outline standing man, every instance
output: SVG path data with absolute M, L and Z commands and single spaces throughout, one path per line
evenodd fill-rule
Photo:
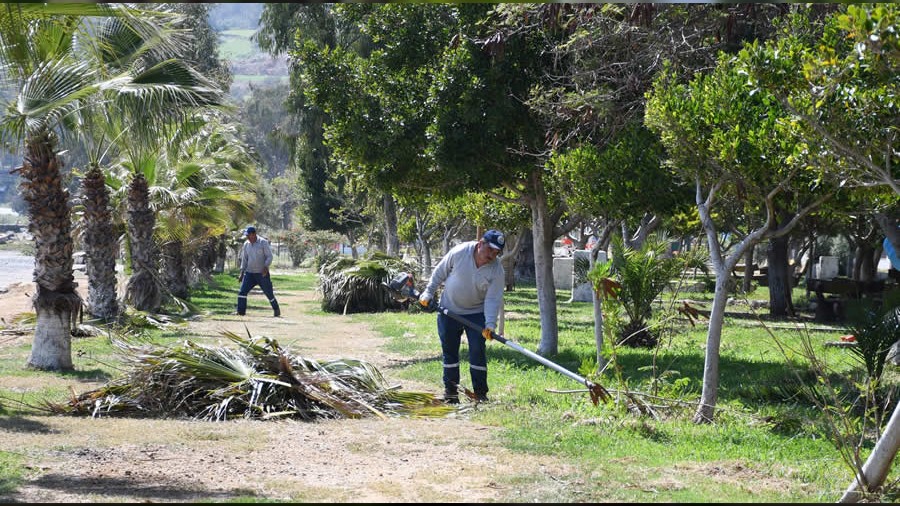
M 486 339 L 490 339 L 490 333 L 495 329 L 503 295 L 505 276 L 503 267 L 497 259 L 503 251 L 505 239 L 502 233 L 496 230 L 488 230 L 480 240 L 465 242 L 454 247 L 441 260 L 432 274 L 428 284 L 419 297 L 420 304 L 427 307 L 440 285 L 444 283 L 444 289 L 440 298 L 440 306 L 484 329 L 480 333 L 439 312 L 437 320 L 438 331 L 442 346 L 444 395 L 445 403 L 458 404 L 458 387 L 460 378 L 459 355 L 462 331 L 466 331 L 469 350 L 470 376 L 477 401 L 487 401 Z
M 274 294 L 269 269 L 273 257 L 268 239 L 257 236 L 257 232 L 255 226 L 248 226 L 245 231 L 246 240 L 243 245 L 239 255 L 240 263 L 240 274 L 238 279 L 241 283 L 237 301 L 236 315 L 245 315 L 247 304 L 247 296 L 252 289 L 258 285 L 267 297 L 276 317 L 280 317 L 280 309 Z

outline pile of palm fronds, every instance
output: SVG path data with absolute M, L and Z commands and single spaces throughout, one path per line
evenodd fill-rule
M 385 286 L 397 273 L 412 271 L 411 267 L 400 259 L 375 252 L 366 258 L 358 260 L 347 257 L 341 257 L 331 262 L 322 265 L 319 274 L 319 291 L 322 295 L 322 309 L 327 312 L 344 314 L 366 312 L 381 312 L 392 309 L 401 309 L 402 304 L 396 301 Z
M 173 347 L 155 348 L 116 341 L 131 369 L 126 375 L 92 391 L 75 396 L 67 403 L 46 403 L 55 413 L 96 416 L 183 417 L 217 421 L 237 418 L 264 419 L 291 417 L 307 420 L 325 418 L 354 418 L 392 415 L 441 416 L 453 410 L 430 393 L 402 391 L 388 385 L 379 371 L 372 365 L 359 360 L 339 360 L 321 362 L 292 355 L 268 337 L 242 337 L 230 332 L 223 332 L 224 336 L 237 344 L 237 348 L 205 346 L 189 341 Z

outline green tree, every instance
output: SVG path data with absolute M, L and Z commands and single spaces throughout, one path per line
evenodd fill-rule
M 643 243 L 639 249 L 627 246 L 623 238 L 617 235 L 612 241 L 611 271 L 620 286 L 616 298 L 621 304 L 629 321 L 625 323 L 617 343 L 635 347 L 655 347 L 659 340 L 652 329 L 648 327 L 653 311 L 653 302 L 668 285 L 668 283 L 684 269 L 686 263 L 679 257 L 667 256 L 669 243 L 667 236 L 660 234 L 651 234 Z
M 362 228 L 353 221 L 336 219 L 341 209 L 353 199 L 344 192 L 347 182 L 338 172 L 338 168 L 331 158 L 331 149 L 326 143 L 324 128 L 330 119 L 325 111 L 307 98 L 304 92 L 305 85 L 303 81 L 305 63 L 303 59 L 293 58 L 291 66 L 291 92 L 285 103 L 285 108 L 291 115 L 290 123 L 296 130 L 291 163 L 298 173 L 300 201 L 308 221 L 305 225 L 314 230 L 331 230 L 342 234 L 350 232 L 346 227 L 355 226 L 357 230 Z M 259 27 L 253 38 L 261 48 L 274 56 L 286 54 L 307 43 L 319 48 L 330 48 L 353 45 L 358 41 L 358 31 L 354 28 L 345 26 L 334 14 L 332 4 L 265 4 L 260 20 Z
M 728 55 L 722 54 L 718 66 L 708 74 L 700 74 L 687 83 L 681 83 L 670 73 L 661 74 L 647 102 L 646 123 L 659 134 L 675 169 L 695 182 L 696 204 L 710 249 L 710 259 L 716 275 L 716 286 L 708 331 L 702 395 L 694 421 L 707 422 L 712 420 L 717 398 L 719 372 L 718 367 L 722 328 L 731 272 L 747 250 L 765 239 L 784 237 L 806 215 L 831 196 L 830 188 L 810 174 L 803 155 L 807 150 L 776 100 L 767 93 L 750 93 L 746 86 L 746 77 Z M 765 218 L 757 225 L 748 229 L 728 255 L 719 242 L 719 232 L 725 225 L 714 221 L 712 211 L 721 199 L 739 202 L 747 215 L 762 214 Z M 812 185 L 823 185 L 816 194 L 821 196 L 804 201 L 796 199 L 798 195 L 812 195 Z M 786 219 L 784 209 L 797 209 Z
M 116 18 L 109 18 L 99 25 L 94 39 L 99 51 L 103 72 L 107 76 L 126 76 L 133 79 L 128 94 L 120 93 L 119 100 L 97 99 L 86 101 L 80 109 L 67 118 L 68 127 L 79 134 L 80 138 L 89 148 L 90 169 L 82 180 L 83 225 L 88 277 L 88 310 L 95 316 L 106 319 L 114 318 L 117 312 L 115 269 L 119 234 L 113 224 L 106 178 L 100 166 L 108 161 L 106 156 L 119 154 L 116 149 L 129 142 L 133 131 L 144 132 L 145 136 L 161 135 L 164 129 L 154 130 L 148 126 L 138 127 L 122 119 L 123 111 L 135 107 L 151 110 L 156 102 L 161 107 L 176 107 L 189 103 L 193 104 L 196 97 L 202 97 L 205 91 L 197 88 L 189 69 L 176 60 L 163 60 L 167 55 L 186 51 L 193 39 L 185 39 L 177 28 L 178 16 L 167 16 L 167 23 L 138 30 Z M 135 120 L 147 124 L 168 122 L 173 116 L 167 112 L 165 117 L 151 112 Z
M 219 41 L 218 34 L 210 24 L 210 16 L 211 4 L 189 2 L 169 4 L 173 11 L 181 15 L 181 20 L 179 27 L 191 34 L 193 39 L 189 49 L 182 56 L 192 67 L 215 83 L 220 90 L 228 91 L 233 81 L 233 77 L 227 61 L 219 59 Z
M 900 156 L 895 148 L 899 128 L 900 106 L 896 99 L 900 85 L 897 78 L 900 67 L 900 36 L 896 27 L 900 14 L 900 8 L 895 4 L 841 5 L 838 12 L 829 17 L 821 38 L 809 37 L 795 30 L 765 44 L 751 45 L 741 56 L 741 66 L 750 76 L 750 86 L 767 90 L 803 125 L 809 138 L 825 148 L 825 156 L 839 160 L 822 165 L 831 171 L 838 171 L 846 186 L 884 185 L 895 194 L 895 198 L 883 200 L 875 215 L 885 234 L 895 247 L 900 246 L 900 182 Z

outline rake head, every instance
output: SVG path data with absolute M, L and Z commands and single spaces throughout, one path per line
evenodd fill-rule
M 590 383 L 588 386 L 590 396 L 592 403 L 596 406 L 600 400 L 607 402 L 611 401 L 613 399 L 609 393 L 602 385 L 594 383 Z

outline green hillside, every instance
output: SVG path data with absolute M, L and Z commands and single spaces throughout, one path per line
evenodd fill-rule
M 240 29 L 231 29 L 219 31 L 220 48 L 219 53 L 221 58 L 231 60 L 248 59 L 260 55 L 262 51 L 249 39 L 256 30 Z
M 210 11 L 210 24 L 219 34 L 219 58 L 227 60 L 234 79 L 229 94 L 239 100 L 245 97 L 249 91 L 249 86 L 268 86 L 287 81 L 287 66 L 285 57 L 274 58 L 261 50 L 251 39 L 256 30 L 264 4 L 212 4 Z

